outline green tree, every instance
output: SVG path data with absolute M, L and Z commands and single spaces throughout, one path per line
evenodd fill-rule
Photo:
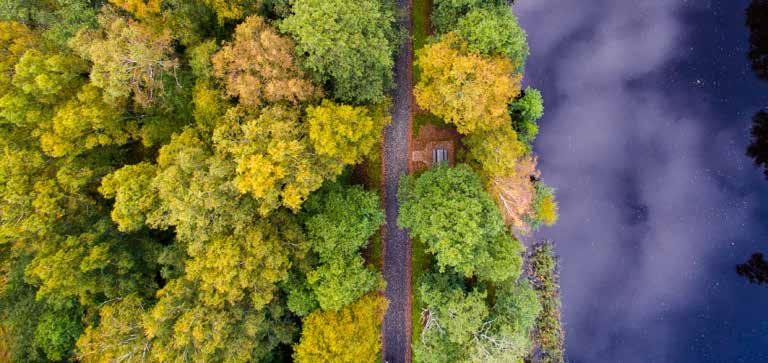
M 450 362 L 465 361 L 467 357 L 464 346 L 472 340 L 473 334 L 479 330 L 489 315 L 489 310 L 485 302 L 487 293 L 478 289 L 468 289 L 460 275 L 449 273 L 432 273 L 424 275 L 419 282 L 419 288 L 418 292 L 421 300 L 426 306 L 422 313 L 421 322 L 423 326 L 422 333 L 414 346 L 414 358 L 421 362 Z
M 197 0 L 164 0 L 160 19 L 154 27 L 168 29 L 173 33 L 173 38 L 178 40 L 181 44 L 191 47 L 203 42 L 207 39 L 215 36 L 221 33 L 223 29 L 217 25 L 217 14 L 207 6 L 205 1 Z
M 18 61 L 14 67 L 12 84 L 25 94 L 32 96 L 44 103 L 55 104 L 68 97 L 70 93 L 76 92 L 77 88 L 85 82 L 82 74 L 88 71 L 87 64 L 80 58 L 68 53 L 53 52 L 49 53 L 34 49 L 28 49 Z
M 379 0 L 294 0 L 293 5 L 293 14 L 282 21 L 280 25 L 281 30 L 292 35 L 296 42 L 296 52 L 301 57 L 304 68 L 319 82 L 329 86 L 334 97 L 340 101 L 356 103 L 377 102 L 383 100 L 385 93 L 392 85 L 394 56 L 398 43 L 398 38 L 394 26 L 395 20 L 392 9 Z
M 433 0 L 434 7 L 431 16 L 431 21 L 439 34 L 446 33 L 456 29 L 456 23 L 472 10 L 487 8 L 494 8 L 502 6 L 508 6 L 506 0 Z
M 365 266 L 359 251 L 367 245 L 373 235 L 384 222 L 384 216 L 381 210 L 378 196 L 372 192 L 363 190 L 360 186 L 343 186 L 333 183 L 314 193 L 305 204 L 301 217 L 307 232 L 310 249 L 319 257 L 317 262 L 304 267 L 306 278 L 296 275 L 288 287 L 290 304 L 297 315 L 304 315 L 317 306 L 325 310 L 337 311 L 380 286 L 383 282 L 380 274 Z
M 527 282 L 516 283 L 515 278 L 496 284 L 495 295 L 496 299 L 489 317 L 475 334 L 473 341 L 468 348 L 469 361 L 504 362 L 517 362 L 522 363 L 524 358 L 533 350 L 532 334 L 534 330 L 536 320 L 539 315 L 541 308 L 535 292 Z
M 96 26 L 97 7 L 101 5 L 101 1 L 77 0 L 15 0 L 3 2 L 0 6 L 0 21 L 5 20 L 17 21 L 41 30 L 41 34 L 44 39 L 52 42 L 59 47 L 64 47 L 69 39 L 81 29 Z
M 23 273 L 25 266 L 29 259 L 29 254 L 21 255 L 16 251 L 12 251 L 5 245 L 0 245 L 0 327 L 3 331 L 3 336 L 7 350 L 8 361 L 15 362 L 24 362 L 45 361 L 45 354 L 35 342 L 34 334 L 40 317 L 48 308 L 45 302 L 35 298 L 36 287 L 25 283 Z
M 48 359 L 55 361 L 60 361 L 69 357 L 75 341 L 81 334 L 83 327 L 80 321 L 80 315 L 72 309 L 65 309 L 61 310 L 54 310 L 48 311 L 41 315 L 40 320 L 35 330 L 35 342 L 45 353 Z
M 518 284 L 515 277 L 496 284 L 494 290 L 488 290 L 484 284 L 468 285 L 461 276 L 450 271 L 446 273 L 427 273 L 419 282 L 419 296 L 426 306 L 421 319 L 423 327 L 421 338 L 414 343 L 414 356 L 418 361 L 429 362 L 523 362 L 523 358 L 530 352 L 532 347 L 531 336 L 540 307 L 536 294 L 526 282 Z
M 327 311 L 337 311 L 366 293 L 375 290 L 380 284 L 381 276 L 376 272 L 365 267 L 363 259 L 360 255 L 346 258 L 335 258 L 325 261 L 307 274 L 307 281 L 315 295 L 320 308 Z
M 347 257 L 357 254 L 359 250 L 367 245 L 371 237 L 384 224 L 384 215 L 380 205 L 380 199 L 376 193 L 364 190 L 361 186 L 354 186 L 344 187 L 334 184 L 313 194 L 304 205 L 302 215 L 312 250 L 319 255 L 321 259 L 329 260 L 338 257 Z
M 565 362 L 564 355 L 564 331 L 561 321 L 561 308 L 558 259 L 554 252 L 552 242 L 541 242 L 533 245 L 532 250 L 529 256 L 528 277 L 542 308 L 541 313 L 536 319 L 534 340 L 541 350 L 542 362 L 551 363 L 560 363 Z
M 474 9 L 460 19 L 454 31 L 467 40 L 469 51 L 487 55 L 504 55 L 522 68 L 529 53 L 526 34 L 519 24 L 509 5 L 478 8 Z
M 455 168 L 449 168 L 445 164 L 427 171 L 417 178 L 409 177 L 402 179 L 398 195 L 401 202 L 401 209 L 398 221 L 399 226 L 410 229 L 410 234 L 427 244 L 427 251 L 434 254 L 440 271 L 445 271 L 449 266 L 466 277 L 477 277 L 484 280 L 501 281 L 519 274 L 522 263 L 520 243 L 512 237 L 504 225 L 503 219 L 490 197 L 485 193 L 479 177 L 467 165 L 459 165 Z
M 543 115 L 544 111 L 543 99 L 541 93 L 537 90 L 527 86 L 522 96 L 513 102 L 510 106 L 510 114 L 512 118 L 512 126 L 517 133 L 519 140 L 526 144 L 528 153 L 532 150 L 534 140 L 538 134 L 539 130 L 537 122 Z

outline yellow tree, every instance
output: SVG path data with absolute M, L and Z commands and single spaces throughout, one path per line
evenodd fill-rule
M 145 308 L 145 302 L 135 294 L 113 300 L 104 304 L 99 310 L 99 326 L 88 326 L 77 341 L 78 360 L 88 363 L 102 363 L 119 361 L 132 362 L 139 362 L 145 360 L 152 345 L 144 333 L 142 321 L 146 313 Z
M 41 147 L 47 154 L 57 157 L 68 155 L 75 155 L 98 146 L 109 145 L 120 145 L 124 144 L 138 133 L 138 126 L 134 123 L 126 122 L 119 108 L 104 101 L 100 89 L 88 83 L 78 92 L 76 96 L 63 105 L 55 114 L 49 126 L 45 127 L 40 139 Z
M 298 362 L 374 362 L 380 353 L 380 337 L 381 321 L 387 308 L 387 302 L 385 298 L 377 294 L 369 294 L 338 312 L 317 310 L 305 318 L 300 342 L 294 346 L 294 359 Z
M 246 14 L 248 9 L 256 9 L 261 2 L 258 0 L 204 0 L 202 1 L 216 13 L 219 21 L 223 23 L 228 20 L 234 20 L 241 19 Z
M 455 125 L 460 133 L 469 134 L 478 131 L 493 129 L 509 123 L 508 105 L 520 93 L 521 75 L 516 73 L 517 65 L 503 56 L 488 57 L 470 53 L 467 48 L 467 42 L 453 33 L 448 33 L 438 42 L 422 48 L 417 54 L 417 66 L 421 69 L 420 79 L 414 90 L 414 95 L 419 106 Z
M 308 139 L 307 124 L 301 123 L 299 109 L 278 105 L 263 110 L 257 118 L 243 110 L 233 109 L 228 114 L 229 121 L 215 130 L 214 140 L 219 150 L 230 153 L 237 164 L 236 187 L 243 193 L 249 193 L 261 203 L 260 213 L 267 214 L 281 205 L 297 211 L 310 193 L 318 189 L 324 181 L 341 173 L 344 165 L 337 160 L 317 155 Z
M 358 162 L 370 152 L 379 139 L 383 127 L 390 122 L 391 118 L 388 114 L 379 111 L 385 110 L 387 106 L 381 106 L 372 111 L 365 107 L 357 107 L 335 103 L 324 99 L 321 105 L 308 108 L 306 112 L 309 125 L 309 136 L 318 154 L 341 160 L 344 164 L 353 164 Z
M 291 39 L 280 35 L 259 16 L 252 16 L 236 27 L 234 42 L 225 45 L 213 58 L 213 64 L 216 75 L 224 80 L 229 96 L 238 97 L 241 104 L 257 107 L 266 102 L 287 101 L 294 104 L 320 95 L 320 90 L 304 77 L 303 73 L 293 60 L 294 44 Z
M 518 160 L 525 154 L 525 145 L 518 140 L 516 133 L 508 122 L 497 128 L 487 131 L 476 132 L 463 139 L 464 143 L 469 149 L 469 156 L 479 163 L 480 169 L 485 176 L 506 176 L 514 174 Z
M 133 14 L 140 19 L 145 18 L 149 16 L 154 15 L 159 13 L 162 0 L 108 0 L 112 3 L 120 7 Z
M 274 299 L 274 291 L 278 282 L 286 279 L 290 265 L 289 256 L 293 249 L 288 247 L 300 245 L 303 241 L 299 239 L 302 235 L 298 226 L 292 218 L 283 215 L 278 218 L 261 219 L 243 233 L 225 236 L 216 236 L 204 244 L 191 244 L 187 252 L 192 258 L 188 260 L 185 267 L 187 278 L 197 281 L 200 287 L 199 299 L 207 305 L 218 307 L 239 302 L 249 297 L 250 306 L 258 310 Z
M 5 75 L 13 75 L 15 65 L 26 51 L 32 47 L 38 39 L 35 34 L 27 27 L 21 23 L 10 21 L 0 21 L 0 71 Z M 9 85 L 10 86 L 12 77 L 6 76 L 0 78 L 0 94 L 4 93 Z

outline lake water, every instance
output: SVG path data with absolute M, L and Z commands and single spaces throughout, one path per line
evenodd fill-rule
M 735 265 L 744 261 L 754 252 L 768 250 L 768 182 L 745 154 L 751 116 L 762 107 L 768 107 L 768 83 L 754 78 L 746 58 L 748 32 L 744 24 L 744 10 L 750 1 L 610 0 L 520 0 L 515 7 L 532 45 L 525 82 L 543 91 L 546 109 L 536 147 L 545 181 L 558 189 L 562 217 L 555 227 L 541 230 L 536 237 L 555 240 L 562 264 L 562 290 L 569 362 L 768 362 L 768 287 L 751 285 L 735 274 Z

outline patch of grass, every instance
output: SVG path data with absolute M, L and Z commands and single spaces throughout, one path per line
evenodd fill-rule
M 421 314 L 425 304 L 421 301 L 418 291 L 418 282 L 423 274 L 429 270 L 431 257 L 426 251 L 426 245 L 416 238 L 412 238 L 412 313 L 412 344 L 420 339 L 421 339 L 422 328 L 421 321 Z
M 382 154 L 381 141 L 374 148 L 374 152 L 369 156 L 366 159 L 364 163 L 365 183 L 369 189 L 380 189 L 383 181 L 382 170 Z
M 419 49 L 424 46 L 431 32 L 430 30 L 431 26 L 430 19 L 430 15 L 432 7 L 432 0 L 413 0 L 413 45 L 415 50 Z
M 382 170 L 381 147 L 380 143 L 374 147 L 374 151 L 360 164 L 355 168 L 353 182 L 364 184 L 367 190 L 377 191 L 382 199 L 381 187 L 383 179 Z M 369 244 L 364 250 L 364 255 L 368 263 L 373 264 L 380 272 L 383 267 L 382 236 L 382 231 L 381 229 L 372 236 Z
M 413 28 L 412 35 L 414 52 L 419 50 L 426 44 L 431 32 L 430 16 L 432 7 L 432 0 L 413 0 L 412 18 L 413 24 Z M 418 82 L 420 74 L 420 70 L 414 62 L 413 73 L 414 81 Z
M 425 125 L 430 124 L 434 125 L 441 128 L 451 127 L 440 118 L 431 113 L 427 112 L 420 112 L 414 114 L 412 126 L 412 134 L 414 138 L 418 137 L 420 128 Z
M 426 251 L 426 245 L 417 238 L 412 238 L 412 252 L 411 256 L 412 272 L 412 292 L 412 344 L 420 340 L 422 331 L 421 318 L 421 314 L 425 304 L 421 301 L 418 291 L 418 282 L 424 273 L 428 271 L 430 267 L 431 257 Z M 413 0 L 412 18 L 413 24 L 413 33 L 412 35 L 414 51 L 417 51 L 427 44 L 428 39 L 431 33 L 431 28 L 430 17 L 433 4 L 431 0 Z M 431 123 L 440 126 L 446 125 L 440 118 L 427 112 L 415 113 L 412 125 L 413 137 L 417 137 L 420 127 Z M 420 75 L 420 69 L 414 62 L 413 71 L 414 81 L 418 82 Z
M 382 271 L 383 267 L 382 235 L 382 231 L 378 230 L 372 237 L 366 249 L 365 254 L 367 258 L 367 262 L 374 265 L 380 271 Z
M 349 172 L 349 183 L 364 185 L 368 190 L 377 191 L 381 189 L 383 178 L 382 173 L 381 146 L 379 142 L 374 148 L 374 152 L 368 156 L 360 163 L 354 166 Z

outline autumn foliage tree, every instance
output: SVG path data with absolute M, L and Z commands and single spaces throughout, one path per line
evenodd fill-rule
M 536 191 L 533 202 L 532 212 L 530 216 L 528 217 L 530 226 L 535 229 L 542 225 L 550 226 L 557 222 L 558 216 L 558 205 L 554 195 L 554 189 L 539 181 L 537 181 L 534 185 Z
M 99 326 L 89 326 L 79 338 L 77 342 L 78 360 L 85 362 L 107 362 L 121 359 L 129 362 L 142 360 L 148 357 L 151 347 L 151 342 L 145 335 L 142 322 L 146 315 L 147 302 L 135 295 L 129 295 L 105 304 L 99 311 Z
M 68 155 L 75 155 L 83 151 L 106 145 L 123 145 L 133 138 L 137 138 L 139 129 L 137 124 L 128 120 L 120 115 L 120 105 L 114 105 L 104 101 L 101 90 L 92 84 L 87 84 L 70 100 L 57 110 L 51 121 L 51 125 L 45 128 L 40 138 L 41 146 L 46 153 L 56 157 Z
M 223 22 L 233 20 L 241 19 L 246 15 L 256 9 L 260 3 L 260 0 L 202 0 L 207 6 L 214 10 L 217 15 L 218 21 Z
M 138 18 L 145 18 L 152 15 L 159 13 L 160 11 L 162 0 L 108 0 L 113 4 L 128 11 Z
M 495 129 L 509 123 L 508 105 L 520 92 L 521 75 L 515 72 L 517 65 L 503 56 L 485 57 L 469 52 L 467 42 L 454 33 L 448 33 L 442 37 L 440 41 L 426 46 L 417 52 L 417 65 L 421 71 L 421 77 L 414 89 L 414 95 L 419 106 L 456 126 L 459 132 L 464 134 Z
M 390 121 L 388 93 L 393 85 L 393 58 L 402 38 L 393 1 L 369 0 L 23 0 L 0 4 L 0 117 L 0 338 L 0 360 L 21 361 L 147 362 L 374 361 L 379 358 L 381 321 L 386 308 L 383 276 L 366 254 L 385 221 L 378 192 L 353 184 L 359 162 L 376 158 L 383 128 Z M 519 92 L 525 39 L 513 16 L 495 0 L 436 0 L 436 14 L 453 14 L 448 32 L 439 30 L 432 45 L 419 54 L 423 77 L 417 90 L 420 105 L 465 132 L 467 166 L 441 167 L 403 180 L 401 223 L 427 244 L 430 262 L 440 274 L 418 285 L 427 324 L 418 352 L 424 361 L 517 361 L 529 347 L 530 325 L 538 310 L 529 288 L 520 278 L 522 249 L 484 189 L 491 177 L 518 182 L 527 152 L 525 134 L 514 121 L 536 113 L 536 98 Z M 530 204 L 530 215 L 545 221 L 549 209 L 545 198 Z
M 379 141 L 383 127 L 389 123 L 391 118 L 386 114 L 387 103 L 371 107 L 353 106 L 335 103 L 325 99 L 320 105 L 307 108 L 307 121 L 309 125 L 309 136 L 317 153 L 324 156 L 340 160 L 346 164 L 354 164 L 360 162 L 364 156 L 373 151 L 373 147 Z
M 515 174 L 518 161 L 522 158 L 525 153 L 525 145 L 518 140 L 517 134 L 508 123 L 497 128 L 487 131 L 476 132 L 469 135 L 463 140 L 468 149 L 470 158 L 476 162 L 484 175 L 491 176 L 507 176 Z
M 300 110 L 292 107 L 276 105 L 264 109 L 260 114 L 255 115 L 243 110 L 230 112 L 228 116 L 233 120 L 219 127 L 214 137 L 218 149 L 231 155 L 237 165 L 237 176 L 234 182 L 240 192 L 250 194 L 261 203 L 259 210 L 265 215 L 281 205 L 297 211 L 311 192 L 318 189 L 325 180 L 338 176 L 342 172 L 344 164 L 337 159 L 325 157 L 316 153 L 311 144 L 307 125 L 302 122 Z
M 73 39 L 73 43 L 83 56 L 93 62 L 90 76 L 92 83 L 104 90 L 106 99 L 110 102 L 130 97 L 141 106 L 147 106 L 154 102 L 158 94 L 162 92 L 165 86 L 164 80 L 166 76 L 174 76 L 179 64 L 172 47 L 171 31 L 165 30 L 158 33 L 139 22 L 121 17 L 106 9 L 99 17 L 99 29 L 83 30 Z
M 237 26 L 233 42 L 225 45 L 212 59 L 216 75 L 224 80 L 228 95 L 238 97 L 240 104 L 257 107 L 266 102 L 286 101 L 294 104 L 311 99 L 320 95 L 320 90 L 304 77 L 304 74 L 294 62 L 294 45 L 291 39 L 280 35 L 260 17 L 253 15 Z
M 538 178 L 540 173 L 536 169 L 536 159 L 532 157 L 528 157 L 521 159 L 517 164 L 516 169 L 513 174 L 492 176 L 485 179 L 486 189 L 496 203 L 503 215 L 505 223 L 509 224 L 515 233 L 526 234 L 532 229 L 529 223 L 529 216 L 533 214 L 533 204 L 536 193 L 535 184 L 530 180 L 533 178 Z
M 381 322 L 387 307 L 387 299 L 377 294 L 368 294 L 352 304 L 337 312 L 329 311 L 316 311 L 304 318 L 300 342 L 294 346 L 294 358 L 296 362 L 318 362 L 323 361 L 346 362 L 375 362 L 379 355 L 381 343 Z

